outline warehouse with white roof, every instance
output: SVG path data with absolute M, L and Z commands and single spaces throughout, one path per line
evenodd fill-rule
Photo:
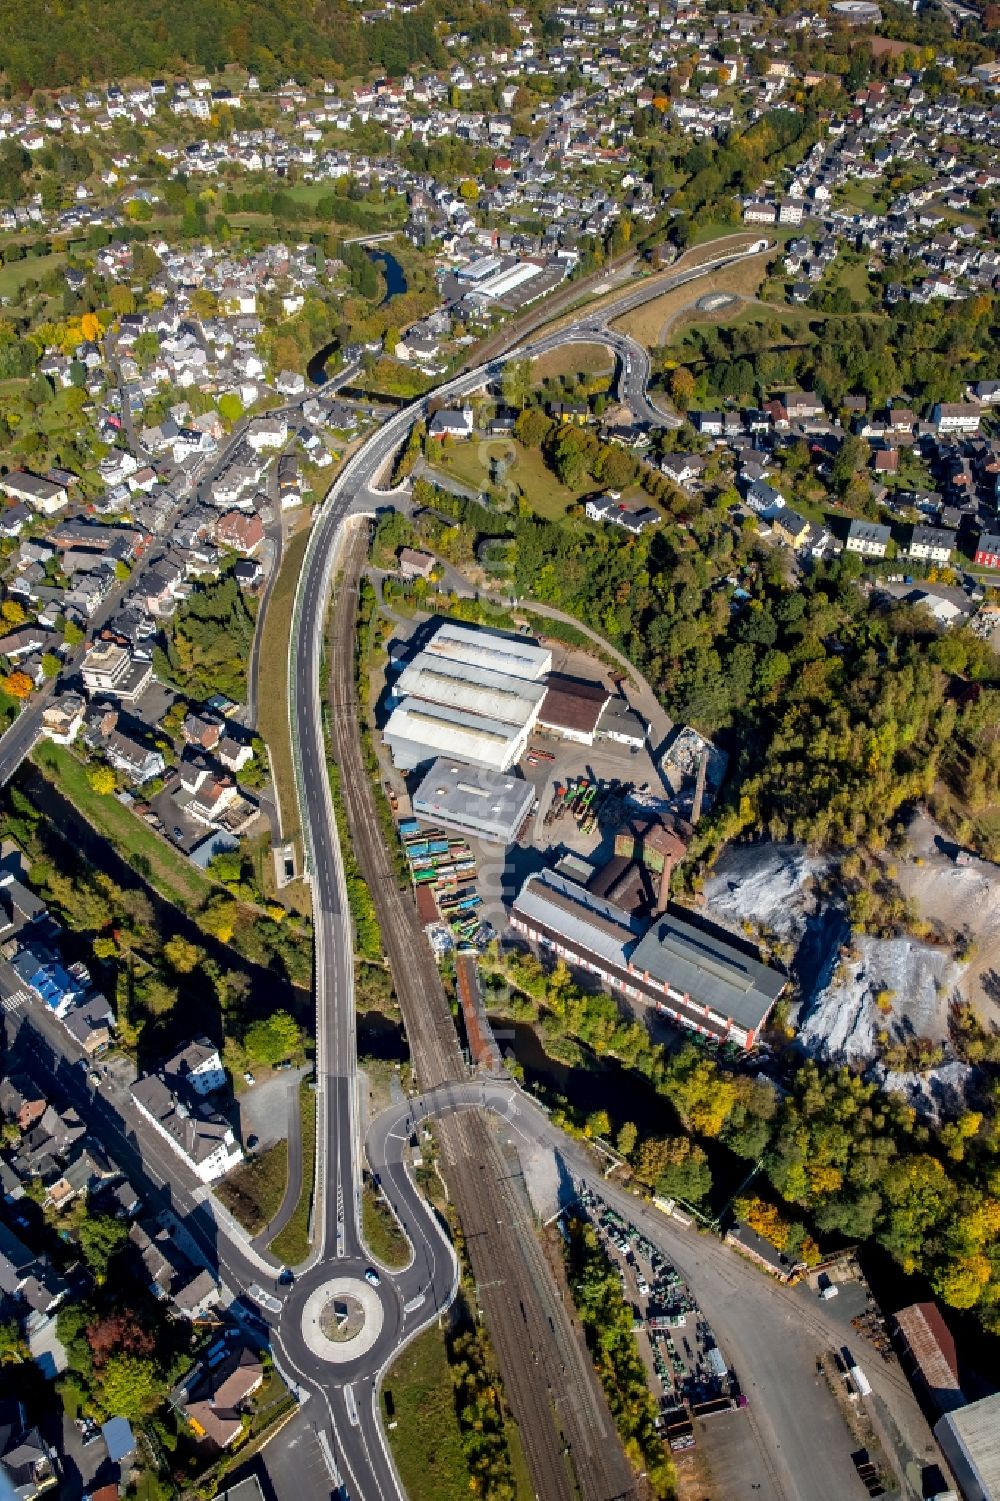
M 546 686 L 466 663 L 421 653 L 403 671 L 394 688 L 400 698 L 410 696 L 468 711 L 498 720 L 533 729 L 546 693 Z
M 398 770 L 411 770 L 442 755 L 503 774 L 523 756 L 545 697 L 545 677 L 551 666 L 551 653 L 529 640 L 443 621 L 417 656 L 403 669 L 392 688 L 392 711 L 383 735 Z
M 428 653 L 533 681 L 542 680 L 552 669 L 551 651 L 526 638 L 510 636 L 446 621 L 439 626 L 424 649 Z

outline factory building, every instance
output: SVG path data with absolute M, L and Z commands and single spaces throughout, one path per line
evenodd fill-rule
M 1000 1501 L 1000 1395 L 992 1395 L 948 1413 L 940 1419 L 934 1429 L 935 1436 L 954 1474 L 964 1501 Z
M 593 745 L 598 724 L 610 700 L 610 692 L 603 684 L 571 677 L 561 674 L 550 674 L 547 688 L 538 718 L 539 725 L 560 737 L 589 747 Z
M 554 951 L 572 967 L 585 970 L 627 997 L 650 1005 L 692 1031 L 750 1049 L 787 982 L 784 976 L 745 952 L 737 940 L 723 931 L 684 915 L 663 912 L 648 928 L 607 901 L 552 871 L 529 876 L 512 906 L 511 925 L 536 944 Z
M 421 652 L 402 671 L 393 688 L 393 708 L 383 734 L 397 768 L 409 771 L 441 756 L 503 774 L 523 756 L 547 691 L 542 680 L 551 668 L 551 653 L 528 640 L 446 622 L 440 625 Z
M 497 774 L 489 770 L 443 757 L 436 760 L 413 794 L 412 807 L 416 818 L 489 842 L 507 845 L 514 842 L 535 802 L 535 792 L 530 783 L 514 776 Z
M 444 620 L 424 648 L 429 654 L 482 667 L 538 683 L 551 672 L 552 658 L 550 650 L 527 638 L 509 636 Z
M 467 712 L 413 698 L 405 698 L 393 711 L 385 731 L 385 739 L 397 770 L 410 771 L 439 756 L 448 754 L 476 766 L 500 772 L 508 770 L 523 754 L 527 736 L 522 728 Z
M 401 699 L 411 697 L 461 710 L 525 728 L 529 732 L 535 726 L 546 691 L 543 685 L 478 666 L 437 657 L 423 651 L 403 670 L 394 686 L 394 694 Z

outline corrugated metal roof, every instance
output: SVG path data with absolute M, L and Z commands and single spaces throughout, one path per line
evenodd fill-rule
M 744 953 L 720 933 L 712 933 L 671 913 L 656 921 L 631 955 L 632 966 L 747 1029 L 758 1029 L 787 982 L 785 976 Z
M 545 694 L 544 685 L 464 662 L 457 662 L 422 651 L 402 672 L 395 687 L 398 693 L 440 704 L 446 704 L 488 718 L 522 727 L 534 722 Z
M 536 682 L 551 670 L 551 652 L 533 641 L 445 621 L 437 630 L 425 649 L 434 655 L 470 663 Z
M 1000 1498 L 1000 1393 L 970 1404 L 947 1415 L 935 1431 L 939 1433 L 942 1425 L 948 1427 L 958 1436 L 967 1459 L 974 1467 L 976 1476 L 986 1496 Z
M 901 1335 L 926 1384 L 943 1408 L 949 1405 L 949 1395 L 961 1394 L 955 1341 L 934 1303 L 919 1303 L 899 1309 L 894 1317 Z
M 627 969 L 626 949 L 633 943 L 641 931 L 641 926 L 610 904 L 555 872 L 550 871 L 530 876 L 515 901 L 513 910 L 530 924 L 536 923 L 564 935 L 569 942 L 622 970 Z
M 393 711 L 385 728 L 384 736 L 397 766 L 410 767 L 442 755 L 448 756 L 503 772 L 516 760 L 524 744 L 525 732 L 517 727 L 470 714 L 462 710 L 407 697 Z

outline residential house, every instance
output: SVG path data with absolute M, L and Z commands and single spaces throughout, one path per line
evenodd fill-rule
M 473 414 L 470 408 L 442 409 L 434 414 L 428 427 L 428 437 L 441 440 L 446 437 L 463 438 L 470 437 L 473 431 Z
M 131 647 L 110 639 L 93 642 L 84 660 L 82 670 L 84 685 L 89 696 L 108 696 L 127 704 L 135 703 L 152 681 L 153 670 L 151 661 L 136 654 Z
M 992 568 L 1000 568 L 1000 534 L 993 534 L 984 532 L 979 535 L 974 556 L 975 563 L 980 566 Z
M 845 545 L 847 551 L 870 557 L 881 558 L 885 557 L 891 534 L 888 526 L 864 520 L 851 520 Z
M 936 403 L 932 410 L 931 419 L 941 433 L 969 433 L 978 432 L 981 418 L 981 408 L 977 403 Z
M 407 547 L 400 549 L 398 560 L 399 572 L 404 579 L 410 579 L 421 578 L 425 580 L 429 579 L 436 564 L 435 558 L 430 554 Z
M 104 995 L 98 992 L 86 997 L 71 1008 L 63 1020 L 66 1029 L 87 1055 L 92 1057 L 101 1054 L 110 1046 L 115 1030 L 114 1017 L 109 1003 Z
M 170 1301 L 178 1314 L 191 1320 L 200 1319 L 220 1302 L 221 1293 L 218 1283 L 210 1271 L 196 1266 L 184 1255 L 170 1229 L 154 1221 L 132 1224 L 128 1237 L 135 1255 L 142 1267 L 147 1286 L 153 1297 L 162 1302 Z
M 789 507 L 783 506 L 770 519 L 776 537 L 795 551 L 801 550 L 809 540 L 811 532 L 810 523 Z
M 44 516 L 54 516 L 68 504 L 69 496 L 65 485 L 26 471 L 15 471 L 0 479 L 0 489 L 10 498 L 24 503 Z
M 949 563 L 956 547 L 956 535 L 952 531 L 942 528 L 914 525 L 905 555 L 910 559 L 944 565 Z
M 23 1131 L 27 1131 L 42 1118 L 48 1103 L 45 1093 L 37 1087 L 28 1075 L 18 1072 L 6 1074 L 0 1081 L 0 1110 L 6 1120 L 15 1124 Z
M 57 1485 L 60 1473 L 56 1456 L 38 1428 L 28 1423 L 24 1407 L 16 1397 L 0 1400 L 0 1491 L 8 1501 L 32 1501 Z
M 782 399 L 789 421 L 802 421 L 823 416 L 824 409 L 822 402 L 813 392 L 798 390 L 786 392 Z
M 164 1063 L 161 1070 L 165 1079 L 175 1088 L 189 1087 L 198 1097 L 204 1097 L 223 1088 L 226 1082 L 226 1075 L 218 1049 L 203 1037 L 194 1040 Z
M 165 769 L 164 757 L 158 750 L 149 748 L 116 727 L 106 737 L 102 745 L 103 752 L 110 765 L 127 776 L 134 784 L 139 785 L 161 775 Z
M 81 727 L 86 707 L 86 701 L 82 695 L 67 690 L 59 694 L 46 705 L 42 714 L 42 733 L 57 744 L 66 746 L 73 743 Z
M 243 1154 L 227 1121 L 184 1084 L 184 1098 L 175 1092 L 162 1074 L 149 1074 L 138 1079 L 131 1087 L 132 1096 L 139 1110 L 182 1159 L 201 1182 L 210 1184 L 223 1176 L 242 1161 Z
M 259 1356 L 247 1346 L 241 1346 L 231 1352 L 227 1358 L 213 1365 L 206 1360 L 182 1383 L 177 1393 L 176 1404 L 183 1413 L 196 1435 L 214 1449 L 223 1450 L 231 1446 L 244 1430 L 243 1413 L 248 1400 L 263 1384 L 263 1368 Z
M 230 511 L 223 515 L 216 524 L 214 532 L 215 539 L 220 546 L 230 548 L 247 556 L 251 556 L 257 552 L 264 542 L 265 534 L 261 517 L 257 514 L 246 515 L 238 511 Z

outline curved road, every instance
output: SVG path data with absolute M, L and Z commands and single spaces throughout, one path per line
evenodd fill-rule
M 372 1168 L 385 1173 L 384 1190 L 414 1249 L 414 1258 L 403 1273 L 382 1274 L 378 1292 L 382 1313 L 382 1327 L 367 1354 L 343 1364 L 324 1364 L 309 1337 L 306 1311 L 310 1298 L 335 1272 L 359 1276 L 369 1264 L 360 1232 L 360 1141 L 359 1137 L 351 922 L 346 900 L 343 866 L 326 765 L 321 671 L 327 610 L 348 517 L 370 513 L 379 500 L 378 482 L 413 422 L 427 414 L 429 395 L 393 415 L 343 467 L 315 520 L 298 588 L 290 642 L 290 716 L 298 792 L 314 908 L 318 1110 L 313 1259 L 284 1300 L 273 1338 L 281 1363 L 321 1403 L 331 1422 L 324 1440 L 335 1471 L 354 1501 L 397 1501 L 402 1492 L 381 1432 L 378 1380 L 397 1350 L 452 1300 L 457 1282 L 452 1249 L 405 1169 L 405 1123 L 371 1139 Z M 619 395 L 641 419 L 665 426 L 677 423 L 654 408 L 646 395 L 650 366 L 647 351 L 607 326 L 613 318 L 670 288 L 708 275 L 716 266 L 744 258 L 743 250 L 629 293 L 595 314 L 440 385 L 432 397 L 459 400 L 497 375 L 508 358 L 539 355 L 570 340 L 604 343 L 617 354 Z

